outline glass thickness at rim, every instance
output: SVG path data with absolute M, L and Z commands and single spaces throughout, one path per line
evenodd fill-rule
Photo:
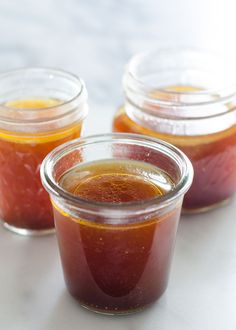
M 169 106 L 171 104 L 177 107 L 195 107 L 226 102 L 236 97 L 236 77 L 235 62 L 230 58 L 226 58 L 220 54 L 208 51 L 204 49 L 179 47 L 175 48 L 172 47 L 168 48 L 159 48 L 139 53 L 133 56 L 126 67 L 124 78 L 123 80 L 124 88 L 131 93 L 138 93 L 146 97 L 146 99 L 156 104 Z M 206 70 L 206 66 L 210 66 L 210 70 L 214 70 L 211 66 L 215 66 L 214 71 L 219 72 L 230 75 L 231 79 L 228 79 L 226 83 L 219 87 L 215 88 L 209 88 L 192 92 L 190 91 L 177 91 L 165 89 L 166 86 L 157 87 L 144 81 L 144 71 L 147 70 L 148 65 L 153 65 L 152 70 L 152 74 L 160 75 L 165 71 L 171 70 L 173 71 L 177 69 L 181 71 L 194 69 L 195 70 Z M 147 95 L 147 92 L 153 90 L 159 93 L 159 99 L 150 95 Z M 213 99 L 209 96 L 219 95 L 221 97 Z M 180 103 L 179 96 L 183 96 L 184 101 Z M 168 96 L 172 96 L 172 101 L 168 101 Z M 183 58 L 182 62 L 178 62 L 179 57 Z M 162 60 L 166 67 L 162 68 Z
M 29 78 L 30 74 L 49 75 L 54 75 L 55 78 L 62 78 L 68 81 L 72 81 L 78 88 L 74 95 L 56 105 L 48 106 L 40 108 L 17 108 L 13 107 L 3 104 L 1 106 L 2 111 L 9 111 L 17 113 L 25 113 L 26 115 L 30 113 L 45 113 L 55 108 L 59 110 L 64 108 L 66 110 L 67 106 L 74 102 L 78 102 L 80 97 L 81 99 L 84 94 L 84 98 L 80 103 L 84 102 L 87 98 L 87 92 L 83 80 L 74 74 L 57 68 L 45 67 L 23 67 L 21 68 L 7 71 L 0 74 L 0 81 L 10 78 L 14 78 L 22 76 L 22 80 Z M 22 120 L 13 120 L 4 116 L 0 112 L 0 120 L 4 122 L 13 122 L 20 123 Z M 49 121 L 46 119 L 41 120 L 39 119 L 35 120 L 24 118 L 24 122 L 28 122 L 30 123 L 34 122 Z M 55 116 L 52 120 L 56 120 L 57 116 Z M 14 90 L 10 91 L 14 93 Z M 51 79 L 51 77 L 48 78 Z M 76 105 L 79 106 L 79 104 Z
M 137 134 L 112 133 L 110 134 L 100 134 L 74 140 L 66 143 L 53 150 L 44 160 L 41 167 L 41 176 L 44 186 L 49 193 L 58 198 L 62 198 L 67 201 L 71 202 L 75 206 L 81 203 L 85 209 L 87 207 L 94 209 L 98 207 L 108 210 L 117 210 L 130 211 L 139 208 L 141 213 L 150 212 L 149 208 L 145 210 L 145 208 L 154 206 L 155 211 L 171 203 L 186 192 L 192 182 L 193 174 L 192 166 L 188 158 L 179 149 L 164 141 Z M 181 178 L 172 191 L 161 197 L 156 197 L 152 199 L 140 202 L 141 201 L 127 203 L 123 203 L 116 205 L 109 203 L 89 201 L 78 197 L 62 189 L 54 179 L 52 175 L 53 167 L 59 159 L 68 154 L 75 149 L 78 149 L 87 145 L 110 142 L 115 142 L 119 144 L 131 144 L 148 147 L 156 149 L 165 154 L 170 158 L 174 159 L 181 172 Z

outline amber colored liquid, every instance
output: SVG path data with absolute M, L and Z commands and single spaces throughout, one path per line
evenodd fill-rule
M 183 206 L 187 210 L 202 209 L 207 208 L 226 200 L 232 196 L 236 190 L 236 125 L 224 131 L 218 133 L 200 136 L 180 136 L 155 132 L 140 125 L 131 120 L 126 114 L 123 108 L 121 108 L 114 119 L 113 124 L 113 132 L 125 132 L 143 134 L 155 137 L 166 141 L 180 148 L 189 158 L 193 164 L 194 172 L 194 179 L 191 187 L 185 196 Z
M 83 305 L 95 310 L 107 313 L 123 313 L 143 308 L 158 299 L 164 291 L 167 284 L 171 258 L 180 210 L 180 205 L 166 215 L 165 211 L 160 217 L 139 221 L 139 215 L 132 222 L 121 218 L 115 223 L 109 222 L 109 215 L 105 218 L 98 215 L 88 219 L 72 218 L 58 206 L 54 204 L 54 214 L 63 268 L 67 286 L 71 294 Z M 173 184 L 168 176 L 155 168 L 138 161 L 116 161 L 108 160 L 83 165 L 71 170 L 62 177 L 59 183 L 64 189 L 77 196 L 86 200 L 109 203 L 117 205 L 145 200 L 164 195 L 173 188 Z
M 40 166 L 42 161 L 49 152 L 57 146 L 69 140 L 79 137 L 81 129 L 81 122 L 62 129 L 48 132 L 43 134 L 37 133 L 33 134 L 21 133 L 16 133 L 0 130 L 0 219 L 12 226 L 25 229 L 37 230 L 53 228 L 54 225 L 52 207 L 48 195 L 42 186 L 40 178 Z M 58 105 L 61 101 L 55 100 L 41 99 L 10 101 L 6 105 L 13 108 L 35 109 L 40 108 L 44 108 Z

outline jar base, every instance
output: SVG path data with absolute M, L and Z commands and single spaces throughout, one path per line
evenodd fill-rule
M 101 309 L 91 306 L 85 304 L 81 302 L 79 302 L 80 306 L 91 312 L 102 315 L 118 316 L 133 314 L 141 312 L 146 309 L 153 305 L 155 303 L 151 303 L 144 306 L 128 310 L 117 310 Z
M 217 203 L 212 204 L 208 206 L 197 208 L 187 209 L 183 207 L 182 210 L 182 214 L 193 214 L 204 213 L 221 207 L 225 205 L 229 204 L 233 197 L 230 197 L 226 199 Z
M 53 234 L 55 233 L 55 228 L 44 229 L 40 230 L 34 230 L 22 228 L 20 228 L 7 224 L 9 223 L 3 222 L 3 226 L 8 230 L 16 234 L 24 236 L 43 236 Z

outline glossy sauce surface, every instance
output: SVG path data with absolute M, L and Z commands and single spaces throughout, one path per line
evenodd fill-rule
M 40 166 L 43 160 L 48 153 L 57 146 L 69 140 L 79 137 L 81 129 L 81 123 L 77 124 L 67 128 L 48 132 L 43 134 L 39 133 L 31 134 L 6 131 L 0 130 L 0 218 L 8 224 L 19 228 L 36 230 L 53 228 L 54 224 L 53 219 L 52 207 L 48 195 L 42 186 L 40 178 Z M 61 103 L 59 100 L 41 99 L 28 99 L 24 100 L 17 100 L 8 102 L 5 105 L 12 108 L 23 109 L 40 109 L 48 107 L 56 106 Z
M 174 185 L 167 174 L 153 166 L 148 165 L 143 162 L 131 160 L 127 161 L 115 160 L 105 160 L 101 161 L 98 161 L 79 166 L 64 174 L 58 183 L 67 191 L 86 200 L 118 204 L 136 201 L 141 201 L 164 195 L 172 189 Z
M 143 308 L 158 299 L 165 289 L 167 284 L 170 264 L 180 210 L 180 206 L 168 213 L 145 221 L 140 221 L 138 214 L 132 222 L 122 217 L 113 225 L 108 213 L 107 218 L 98 215 L 89 220 L 71 217 L 57 205 L 54 202 L 54 212 L 61 257 L 66 283 L 71 294 L 82 304 L 92 309 L 107 313 L 124 313 Z M 66 173 L 58 183 L 67 191 L 86 200 L 109 203 L 119 206 L 122 203 L 136 202 L 163 196 L 174 187 L 172 180 L 164 173 L 153 166 L 146 165 L 138 161 L 117 160 L 115 161 L 108 161 L 96 162 L 79 166 Z

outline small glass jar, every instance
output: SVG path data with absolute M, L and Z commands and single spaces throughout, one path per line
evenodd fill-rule
M 19 234 L 28 235 L 38 235 L 50 233 L 54 230 L 54 225 L 52 209 L 48 194 L 43 188 L 40 179 L 40 166 L 42 161 L 49 152 L 57 146 L 67 141 L 80 137 L 83 121 L 87 113 L 87 93 L 83 82 L 74 75 L 59 70 L 43 68 L 27 68 L 8 72 L 0 75 L 0 217 L 5 227 Z
M 188 212 L 198 212 L 210 209 L 225 202 L 232 197 L 236 189 L 236 77 L 235 71 L 231 63 L 214 55 L 196 50 L 180 49 L 168 49 L 139 54 L 131 59 L 124 76 L 125 105 L 118 110 L 113 122 L 113 132 L 126 132 L 144 134 L 162 139 L 180 148 L 191 160 L 194 170 L 194 178 L 192 186 L 186 195 L 183 204 L 184 210 Z
M 82 306 L 97 312 L 112 314 L 121 313 L 130 313 L 144 308 L 157 300 L 166 289 L 176 233 L 183 197 L 192 182 L 193 170 L 190 162 L 184 154 L 176 148 L 162 141 L 139 135 L 129 134 L 106 134 L 79 139 L 65 144 L 57 148 L 46 157 L 41 168 L 41 178 L 44 186 L 50 195 L 54 209 L 55 224 L 66 285 L 70 293 L 79 301 Z M 111 159 L 122 160 L 137 160 L 146 164 L 151 164 L 169 175 L 174 184 L 173 189 L 163 196 L 145 200 L 126 203 L 107 203 L 88 200 L 72 194 L 61 187 L 59 183 L 61 177 L 70 170 L 81 164 L 90 164 L 95 161 L 106 161 Z M 84 175 L 77 170 L 77 176 Z

